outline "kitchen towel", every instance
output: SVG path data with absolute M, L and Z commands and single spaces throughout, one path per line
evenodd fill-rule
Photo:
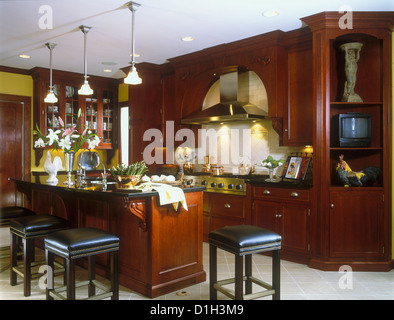
M 178 210 L 179 203 L 182 203 L 181 204 L 185 210 L 189 210 L 188 209 L 184 193 L 182 189 L 178 187 L 174 187 L 170 185 L 162 184 L 154 183 L 156 184 L 152 184 L 152 188 L 158 192 L 159 193 L 160 205 L 172 204 L 174 208 L 174 210 Z

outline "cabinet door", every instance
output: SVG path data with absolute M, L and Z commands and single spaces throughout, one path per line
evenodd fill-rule
M 280 226 L 281 220 L 280 220 L 282 212 L 280 203 L 275 202 L 255 200 L 253 204 L 252 220 L 252 224 L 266 229 L 275 232 L 280 233 Z
M 282 249 L 297 253 L 308 254 L 309 252 L 309 206 L 296 204 L 285 204 L 282 209 L 281 220 L 281 230 L 280 234 L 282 235 Z
M 358 258 L 359 259 L 383 258 L 384 231 L 383 228 L 383 192 L 371 190 L 358 190 L 343 188 L 343 191 L 330 191 L 330 215 L 329 220 L 330 234 L 330 238 L 329 242 L 330 246 L 330 256 L 335 258 L 346 257 Z

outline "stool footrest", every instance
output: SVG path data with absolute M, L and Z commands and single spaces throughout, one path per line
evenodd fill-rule
M 258 285 L 268 290 L 243 295 L 243 299 L 245 300 L 249 300 L 258 298 L 275 294 L 275 290 L 273 289 L 271 285 L 263 281 L 252 276 L 248 277 L 244 275 L 243 280 L 244 281 L 249 280 Z M 214 288 L 227 296 L 232 299 L 235 299 L 235 291 L 231 289 L 222 287 L 225 285 L 235 283 L 235 278 L 230 278 L 226 279 L 217 281 L 214 285 Z
M 24 264 L 22 264 L 12 267 L 12 271 L 16 272 L 18 274 L 22 277 L 24 278 L 25 276 L 23 271 L 22 271 L 24 268 Z M 54 275 L 56 275 L 60 273 L 63 273 L 65 270 L 64 266 L 59 263 L 56 261 L 55 260 L 54 265 L 60 268 L 54 270 Z M 40 261 L 36 261 L 31 263 L 30 265 L 31 267 L 35 267 L 39 265 L 42 266 L 46 264 L 46 261 L 44 260 Z M 44 273 L 37 272 L 35 273 L 31 273 L 31 279 L 33 279 L 41 277 L 43 274 Z
M 109 287 L 100 282 L 96 280 L 85 280 L 87 281 L 82 281 L 75 284 L 75 288 L 77 288 L 89 285 L 91 283 L 96 287 L 106 292 L 99 294 L 98 294 L 94 296 L 83 299 L 81 300 L 98 300 L 111 297 L 113 296 L 113 292 L 112 291 L 111 292 Z M 63 286 L 49 291 L 49 295 L 54 298 L 60 300 L 66 300 L 67 298 L 59 293 L 67 291 L 67 286 Z

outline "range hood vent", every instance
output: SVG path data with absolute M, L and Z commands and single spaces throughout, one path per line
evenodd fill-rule
M 232 73 L 227 73 L 220 76 L 220 103 L 206 109 L 194 113 L 182 119 L 181 124 L 203 124 L 223 122 L 227 122 L 264 119 L 268 117 L 268 113 L 255 105 L 248 102 L 242 102 L 238 101 L 238 72 L 230 72 Z

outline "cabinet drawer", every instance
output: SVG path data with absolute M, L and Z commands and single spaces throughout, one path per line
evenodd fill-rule
M 297 201 L 309 201 L 309 190 L 301 189 L 280 188 L 266 187 L 261 186 L 253 188 L 253 198 L 268 199 L 292 200 Z
M 245 196 L 238 196 L 230 195 L 232 196 L 221 194 L 215 194 L 211 199 L 211 216 L 227 216 L 235 218 L 244 218 L 244 210 Z

